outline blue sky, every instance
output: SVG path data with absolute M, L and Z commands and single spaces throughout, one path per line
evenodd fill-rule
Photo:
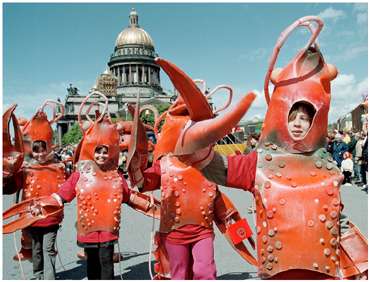
M 220 3 L 205 3 L 201 4 L 189 3 L 178 4 L 164 3 L 159 4 L 149 3 L 114 3 L 108 4 L 90 3 L 74 4 L 70 3 L 58 4 L 4 3 L 3 8 L 3 104 L 5 108 L 12 103 L 18 103 L 17 116 L 30 117 L 38 106 L 46 99 L 55 99 L 59 96 L 64 101 L 67 86 L 71 83 L 80 89 L 80 93 L 85 94 L 95 83 L 97 76 L 105 70 L 118 35 L 128 24 L 128 16 L 132 7 L 136 9 L 139 15 L 139 23 L 153 38 L 158 55 L 178 65 L 193 78 L 205 79 L 208 87 L 213 88 L 220 84 L 228 84 L 234 87 L 234 104 L 249 90 L 255 90 L 259 95 L 252 108 L 243 119 L 247 120 L 257 115 L 263 117 L 266 109 L 262 89 L 269 58 L 279 34 L 289 25 L 302 16 L 311 15 L 320 15 L 326 24 L 318 39 L 321 50 L 327 62 L 336 65 L 340 74 L 333 84 L 332 95 L 332 105 L 329 117 L 332 121 L 353 109 L 361 100 L 361 94 L 368 91 L 368 12 L 367 3 L 348 4 L 342 3 L 306 3 L 302 4 L 286 3 L 263 4 L 245 3 L 224 4 Z M 278 59 L 277 66 L 283 66 L 305 45 L 309 35 L 305 30 L 298 30 L 289 38 Z M 163 71 L 161 75 L 163 89 L 173 88 Z M 221 106 L 225 100 L 221 92 L 214 100 L 216 106 Z

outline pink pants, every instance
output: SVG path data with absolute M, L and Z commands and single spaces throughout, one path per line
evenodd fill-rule
M 216 268 L 214 258 L 213 237 L 209 237 L 193 243 L 187 244 L 172 244 L 165 239 L 161 239 L 164 244 L 168 255 L 170 265 L 171 279 L 174 280 L 184 280 L 188 279 L 201 280 L 216 280 Z

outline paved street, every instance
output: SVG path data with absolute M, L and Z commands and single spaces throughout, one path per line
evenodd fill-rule
M 148 256 L 150 244 L 150 235 L 152 228 L 152 220 L 134 211 L 125 205 L 122 208 L 122 215 L 121 230 L 119 244 L 120 250 L 124 256 L 124 261 L 115 265 L 115 269 L 116 279 L 120 279 L 119 273 L 122 273 L 122 279 L 150 279 L 148 267 Z M 79 261 L 76 256 L 78 249 L 76 242 L 76 231 L 74 225 L 76 218 L 76 200 L 65 207 L 65 218 L 57 240 L 60 258 L 57 258 L 57 279 L 86 279 L 84 262 Z M 215 249 L 215 256 L 218 273 L 218 279 L 256 279 L 256 270 L 241 259 L 231 248 L 223 237 L 216 230 Z M 352 186 L 343 186 L 341 191 L 346 213 L 351 219 L 362 231 L 367 237 L 368 221 L 368 195 L 358 187 Z M 2 278 L 11 280 L 22 279 L 19 263 L 11 260 L 15 252 L 14 247 L 14 239 L 13 235 L 5 235 L 3 238 L 3 265 Z M 251 214 L 248 214 L 247 209 L 251 204 L 252 200 L 251 194 L 242 191 L 222 188 L 231 198 L 239 209 L 242 215 L 246 217 L 252 226 L 253 218 Z M 32 266 L 30 262 L 23 262 L 22 266 L 25 279 L 30 279 L 32 276 Z M 13 200 L 13 196 L 4 196 L 3 203 L 3 209 L 8 208 Z M 16 239 L 16 244 L 20 247 L 20 233 L 15 233 Z M 154 227 L 158 230 L 158 221 Z

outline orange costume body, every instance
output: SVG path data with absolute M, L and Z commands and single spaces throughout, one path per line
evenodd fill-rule
M 286 29 L 280 36 L 272 57 L 265 81 L 265 92 L 268 108 L 262 129 L 257 151 L 247 155 L 229 156 L 227 160 L 209 150 L 212 144 L 223 137 L 234 128 L 248 109 L 254 98 L 253 94 L 246 95 L 233 110 L 214 118 L 200 119 L 193 118 L 181 132 L 180 137 L 175 146 L 175 154 L 186 163 L 198 167 L 208 179 L 222 185 L 240 188 L 251 191 L 254 195 L 256 203 L 257 262 L 259 277 L 266 279 L 324 279 L 347 278 L 365 274 L 367 270 L 367 241 L 356 228 L 352 228 L 349 235 L 343 234 L 346 243 L 342 246 L 339 219 L 341 209 L 340 188 L 342 177 L 338 168 L 324 148 L 327 131 L 328 117 L 331 96 L 330 83 L 337 75 L 337 69 L 332 65 L 326 64 L 315 41 L 323 25 L 319 17 L 307 16 L 298 20 Z M 285 68 L 273 70 L 278 53 L 289 34 L 300 25 L 309 28 L 312 33 L 309 43 Z M 314 110 L 312 121 L 307 133 L 301 138 L 293 138 L 288 129 L 288 117 L 292 108 L 299 103 L 310 105 Z M 196 112 L 197 106 L 206 103 L 206 99 L 189 89 L 180 93 L 190 111 Z M 270 98 L 268 87 L 270 80 L 275 85 L 274 92 Z M 250 171 L 254 162 L 258 165 L 255 171 Z

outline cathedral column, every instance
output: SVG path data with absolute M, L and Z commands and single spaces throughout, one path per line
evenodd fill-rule
M 129 65 L 129 71 L 128 84 L 132 84 L 132 78 L 131 65 Z
M 136 83 L 139 83 L 140 80 L 139 75 L 139 67 L 137 63 L 136 68 L 136 76 L 137 80 Z
M 58 145 L 61 146 L 62 146 L 62 128 L 61 124 L 57 124 L 58 140 Z
M 126 73 L 126 66 L 122 66 L 121 69 L 122 67 L 122 82 L 123 84 L 127 84 Z
M 150 86 L 151 84 L 151 66 L 148 66 L 147 70 L 148 72 L 148 82 Z
M 146 71 L 145 72 L 146 68 L 145 65 L 142 65 L 142 82 L 145 83 L 147 82 L 147 78 Z
M 120 65 L 117 69 L 119 82 L 120 86 L 122 83 L 122 68 Z

